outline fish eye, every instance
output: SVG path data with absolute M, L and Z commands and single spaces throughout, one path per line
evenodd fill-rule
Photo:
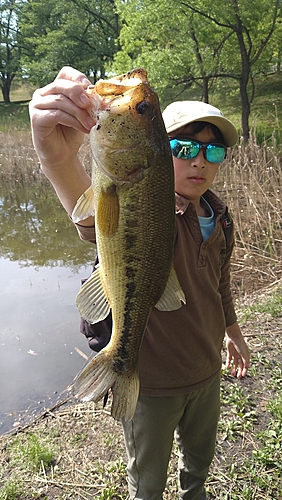
M 136 107 L 137 112 L 139 115 L 143 115 L 149 107 L 149 103 L 147 101 L 143 101 L 139 103 L 138 103 Z

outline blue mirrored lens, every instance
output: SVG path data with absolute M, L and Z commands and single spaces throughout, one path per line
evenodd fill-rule
M 203 143 L 198 141 L 190 140 L 171 139 L 170 144 L 173 157 L 174 156 L 181 159 L 191 159 L 196 157 L 202 147 L 204 152 L 204 156 L 209 162 L 216 163 L 221 163 L 224 159 L 226 155 L 226 148 L 224 145 L 218 144 Z
M 187 140 L 185 141 L 180 140 L 176 139 L 172 139 L 171 141 L 170 139 L 170 144 L 173 156 L 174 156 L 181 159 L 190 159 L 196 157 L 200 150 L 200 146 L 199 143 L 192 141 Z
M 205 146 L 205 156 L 207 160 L 214 163 L 218 163 L 222 162 L 225 158 L 226 154 L 226 149 L 225 147 L 220 145 L 209 144 Z

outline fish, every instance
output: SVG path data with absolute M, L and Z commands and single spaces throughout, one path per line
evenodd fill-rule
M 131 420 L 134 414 L 139 394 L 139 353 L 146 326 L 153 307 L 163 311 L 175 310 L 187 303 L 172 262 L 175 231 L 175 209 L 174 172 L 169 142 L 162 117 L 158 96 L 149 83 L 146 70 L 140 67 L 131 71 L 108 80 L 101 80 L 87 89 L 92 105 L 90 113 L 97 124 L 90 130 L 90 142 L 93 156 L 92 185 L 79 199 L 72 214 L 73 221 L 78 222 L 93 214 L 95 218 L 96 241 L 99 263 L 89 278 L 82 286 L 77 296 L 76 304 L 82 317 L 93 324 L 106 318 L 111 310 L 113 322 L 110 342 L 83 368 L 74 381 L 74 397 L 82 401 L 100 401 L 111 388 L 112 396 L 111 415 L 117 420 Z

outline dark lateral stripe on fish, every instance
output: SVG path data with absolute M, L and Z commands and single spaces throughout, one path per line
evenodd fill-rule
M 124 319 L 122 331 L 122 341 L 119 346 L 117 350 L 117 359 L 114 364 L 115 370 L 121 373 L 128 369 L 124 364 L 124 360 L 130 359 L 130 351 L 127 346 L 132 347 L 132 337 L 135 332 L 132 331 L 132 300 L 134 297 L 134 293 L 136 289 L 136 285 L 134 282 L 135 274 L 135 270 L 130 266 L 126 266 L 125 270 L 128 277 L 130 276 L 130 280 L 126 284 L 126 290 L 124 310 Z

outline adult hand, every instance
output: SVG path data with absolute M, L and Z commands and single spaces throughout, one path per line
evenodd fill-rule
M 34 145 L 43 169 L 47 169 L 72 162 L 78 151 L 83 139 L 83 134 L 88 134 L 94 123 L 88 112 L 92 102 L 84 91 L 91 83 L 84 74 L 70 67 L 64 67 L 53 82 L 35 91 L 29 107 L 33 140 Z
M 70 215 L 78 199 L 91 185 L 91 181 L 78 158 L 77 153 L 82 143 L 84 134 L 88 133 L 95 124 L 88 112 L 92 105 L 90 100 L 85 91 L 90 82 L 85 75 L 70 67 L 64 67 L 53 82 L 46 86 L 35 91 L 29 108 L 30 114 L 33 142 L 43 171 L 52 184 L 63 206 Z M 84 220 L 83 225 L 93 226 L 93 217 Z

